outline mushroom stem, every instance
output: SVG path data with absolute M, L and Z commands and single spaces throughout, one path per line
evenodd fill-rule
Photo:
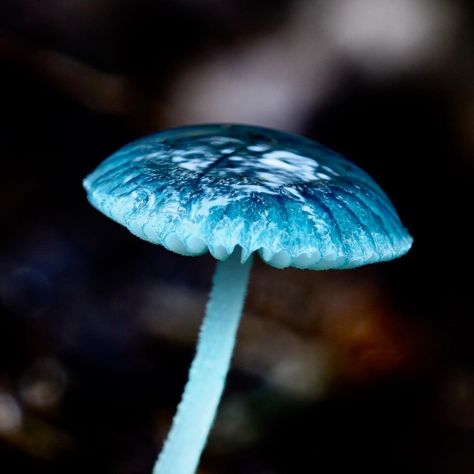
M 218 405 L 224 388 L 226 376 L 229 368 L 243 306 L 252 260 L 251 256 L 244 264 L 240 264 L 240 252 L 236 250 L 227 260 L 218 262 L 210 295 L 200 333 L 196 354 L 190 369 L 188 381 L 173 421 L 171 429 L 152 474 L 194 474 L 215 417 Z

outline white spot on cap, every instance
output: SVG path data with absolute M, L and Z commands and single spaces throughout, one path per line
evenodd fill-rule
M 251 151 L 256 152 L 260 152 L 265 151 L 269 149 L 269 147 L 268 145 L 260 144 L 255 144 L 257 145 L 252 145 L 247 147 L 248 150 Z

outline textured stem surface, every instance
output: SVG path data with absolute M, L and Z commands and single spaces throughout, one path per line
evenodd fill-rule
M 251 264 L 251 258 L 244 264 L 240 263 L 240 252 L 236 251 L 228 260 L 218 262 L 210 295 L 200 333 L 196 354 L 191 366 L 188 380 L 169 434 L 152 474 L 194 474 L 215 417 L 216 411 L 224 388 L 226 376 L 228 371 L 244 302 Z

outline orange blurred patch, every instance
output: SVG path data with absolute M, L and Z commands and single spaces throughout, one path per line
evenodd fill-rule
M 370 287 L 355 289 L 350 296 L 326 309 L 321 326 L 321 335 L 329 349 L 331 369 L 336 383 L 363 384 L 372 383 L 399 376 L 413 376 L 421 372 L 429 365 L 435 354 L 435 346 L 433 337 L 429 330 L 418 323 L 407 319 L 393 309 L 393 305 L 386 299 L 376 295 Z

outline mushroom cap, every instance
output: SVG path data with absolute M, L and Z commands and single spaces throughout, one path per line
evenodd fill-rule
M 254 252 L 258 252 L 265 262 L 277 268 L 292 267 L 314 269 L 349 268 L 399 257 L 410 249 L 413 240 L 401 223 L 391 202 L 369 175 L 338 154 L 308 139 L 281 131 L 247 125 L 197 125 L 170 129 L 131 143 L 118 151 L 103 162 L 84 181 L 89 201 L 99 210 L 112 219 L 125 226 L 138 237 L 183 255 L 199 255 L 209 251 L 216 259 L 224 260 L 239 246 L 243 262 Z

